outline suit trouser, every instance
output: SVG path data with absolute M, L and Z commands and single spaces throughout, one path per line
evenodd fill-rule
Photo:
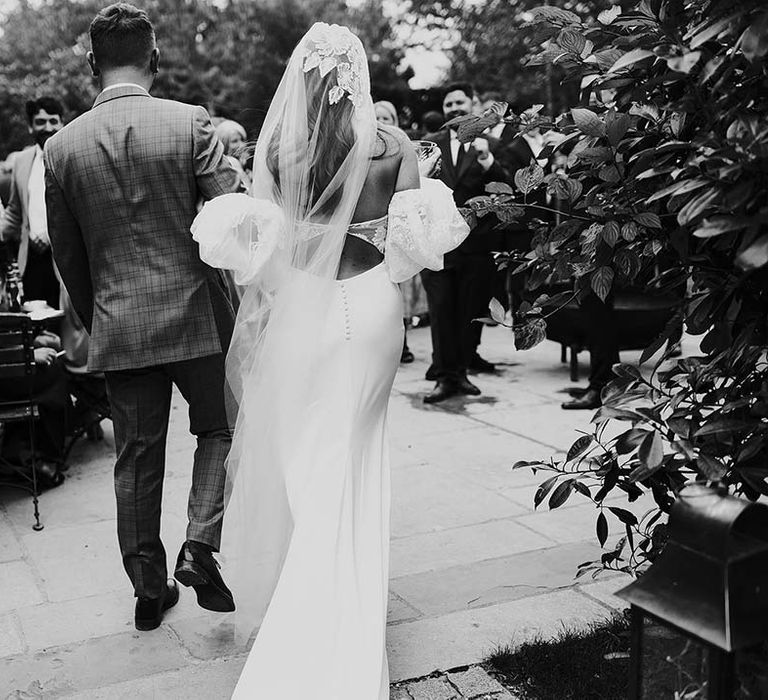
M 587 335 L 587 343 L 590 355 L 590 365 L 589 388 L 601 391 L 614 377 L 612 366 L 620 361 L 619 352 L 619 345 L 614 312 L 613 298 L 609 296 L 604 302 L 591 292 L 581 301 L 581 310 L 585 315 Z
M 473 254 L 456 254 L 447 259 L 445 269 L 439 272 L 424 270 L 421 274 L 428 301 L 433 352 L 432 357 L 432 368 L 437 379 L 449 379 L 465 376 L 467 368 L 476 351 L 480 340 L 481 325 L 472 320 L 487 315 L 487 311 L 494 271 L 494 264 L 490 253 Z
M 231 443 L 232 431 L 228 423 L 225 406 L 225 354 L 220 354 L 146 368 L 105 372 L 107 391 L 112 409 L 117 455 L 115 473 L 118 537 L 125 569 L 133 584 L 136 596 L 155 598 L 163 593 L 167 576 L 166 553 L 160 538 L 160 522 L 166 443 L 173 383 L 177 386 L 189 405 L 190 432 L 197 437 L 188 507 L 187 539 L 205 543 L 218 552 L 224 510 L 225 462 Z

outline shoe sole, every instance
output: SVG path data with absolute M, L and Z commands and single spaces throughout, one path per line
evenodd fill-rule
M 205 609 L 216 612 L 231 612 L 235 610 L 235 606 L 231 597 L 214 583 L 201 567 L 185 562 L 174 572 L 174 577 L 178 582 L 186 587 L 192 587 L 196 593 L 198 605 Z

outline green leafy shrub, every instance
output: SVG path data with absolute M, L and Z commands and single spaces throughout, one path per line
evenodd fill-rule
M 550 472 L 534 500 L 555 509 L 575 493 L 593 502 L 598 509 L 596 532 L 602 546 L 608 541 L 608 518 L 618 518 L 627 534 L 597 561 L 584 564 L 582 572 L 607 567 L 638 574 L 664 545 L 666 517 L 678 491 L 689 481 L 706 482 L 753 500 L 768 495 L 768 362 L 766 358 L 768 291 L 768 10 L 761 0 L 643 0 L 633 11 L 607 10 L 587 25 L 571 12 L 548 6 L 533 10 L 532 28 L 545 40 L 532 62 L 549 61 L 563 67 L 570 79 L 577 80 L 589 105 L 552 118 L 535 108 L 503 117 L 504 104 L 482 117 L 457 120 L 461 138 L 469 139 L 501 119 L 523 130 L 539 127 L 556 131 L 562 140 L 544 151 L 545 158 L 567 153 L 567 168 L 548 173 L 536 162 L 514 174 L 514 187 L 495 182 L 485 195 L 470 202 L 469 219 L 495 212 L 502 222 L 516 221 L 526 210 L 536 213 L 532 250 L 524 256 L 508 256 L 504 263 L 526 272 L 531 290 L 566 284 L 572 290 L 552 298 L 544 294 L 515 312 L 515 335 L 518 348 L 531 347 L 546 336 L 546 316 L 566 299 L 592 292 L 604 300 L 616 286 L 642 285 L 649 291 L 672 292 L 681 299 L 679 311 L 642 356 L 641 364 L 663 351 L 650 376 L 629 365 L 616 365 L 616 380 L 606 388 L 593 432 L 577 439 L 565 459 L 516 464 Z M 690 334 L 701 335 L 701 355 L 669 363 L 670 347 L 683 322 Z M 650 491 L 656 506 L 642 518 L 605 500 L 610 494 L 623 493 L 631 503 Z M 618 420 L 625 428 L 618 436 L 606 429 Z M 548 205 L 535 195 L 546 190 Z

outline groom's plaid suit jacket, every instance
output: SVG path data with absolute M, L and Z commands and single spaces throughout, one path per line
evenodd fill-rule
M 151 366 L 215 354 L 222 350 L 212 307 L 212 295 L 225 294 L 219 273 L 202 263 L 190 232 L 198 201 L 237 190 L 238 176 L 223 155 L 223 146 L 215 136 L 207 112 L 202 108 L 154 98 L 137 86 L 124 85 L 101 92 L 92 109 L 69 124 L 46 143 L 46 197 L 49 228 L 54 257 L 76 310 L 91 334 L 88 361 L 90 371 L 118 370 Z

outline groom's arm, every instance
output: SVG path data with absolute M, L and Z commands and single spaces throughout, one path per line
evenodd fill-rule
M 87 252 L 79 225 L 68 205 L 63 191 L 54 173 L 49 166 L 49 154 L 46 148 L 46 166 L 45 173 L 47 222 L 52 251 L 55 263 L 73 306 L 87 331 L 91 333 L 93 310 L 93 291 Z
M 193 116 L 194 162 L 194 171 L 198 187 L 203 199 L 208 200 L 220 195 L 238 191 L 239 179 L 236 171 L 225 156 L 223 145 L 215 133 L 207 111 L 202 107 L 195 107 Z

